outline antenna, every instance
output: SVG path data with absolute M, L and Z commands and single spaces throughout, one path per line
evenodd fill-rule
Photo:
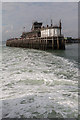
M 61 27 L 61 18 L 59 22 L 59 27 Z
M 23 32 L 25 32 L 25 27 L 23 27 Z
M 61 22 L 61 18 L 59 22 L 60 32 L 60 36 L 61 34 L 61 29 L 62 27 Z
M 53 26 L 52 19 L 51 20 L 51 26 Z

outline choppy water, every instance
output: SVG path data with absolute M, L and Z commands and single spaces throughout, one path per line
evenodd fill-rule
M 39 118 L 57 118 L 55 117 L 63 118 L 61 117 L 68 118 L 73 118 L 78 116 L 78 58 L 77 49 L 78 45 L 77 44 L 73 44 L 71 45 L 67 45 L 65 51 L 43 51 L 30 49 L 18 48 L 12 48 L 4 46 L 3 45 L 2 54 L 2 98 L 0 97 L 3 101 L 3 106 L 3 110 L 2 114 L 3 118 L 8 118 L 6 117 L 12 118 L 16 118 L 14 117 L 21 118 L 34 118 L 32 117 Z M 0 82 L 0 87 L 1 85 L 1 80 Z

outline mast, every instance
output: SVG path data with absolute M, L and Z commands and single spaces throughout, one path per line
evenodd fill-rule
M 61 35 L 61 31 L 62 27 L 61 18 L 59 22 L 60 31 L 60 35 Z
M 51 20 L 51 26 L 53 26 L 52 19 Z
M 23 31 L 25 34 L 25 27 L 23 27 Z

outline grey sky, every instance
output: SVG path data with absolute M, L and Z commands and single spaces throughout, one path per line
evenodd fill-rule
M 3 40 L 6 40 L 11 37 L 19 37 L 21 35 L 24 26 L 26 27 L 26 31 L 30 31 L 32 24 L 33 21 L 37 21 L 36 20 L 44 23 L 44 25 L 50 24 L 50 23 L 51 18 L 53 20 L 53 24 L 58 24 L 58 22 L 61 18 L 62 22 L 62 29 L 63 27 L 62 33 L 63 31 L 64 36 L 68 36 L 77 37 L 78 33 L 78 3 L 74 2 L 51 2 L 53 3 L 45 2 L 31 3 L 27 2 L 4 2 L 2 5 L 2 20 L 3 36 Z
M 79 0 L 0 0 L 3 2 L 79 2 Z

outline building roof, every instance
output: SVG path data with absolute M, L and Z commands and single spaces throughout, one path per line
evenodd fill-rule
M 41 30 L 50 29 L 54 29 L 55 28 L 60 29 L 60 27 L 58 26 L 50 26 L 48 27 L 42 27 Z

